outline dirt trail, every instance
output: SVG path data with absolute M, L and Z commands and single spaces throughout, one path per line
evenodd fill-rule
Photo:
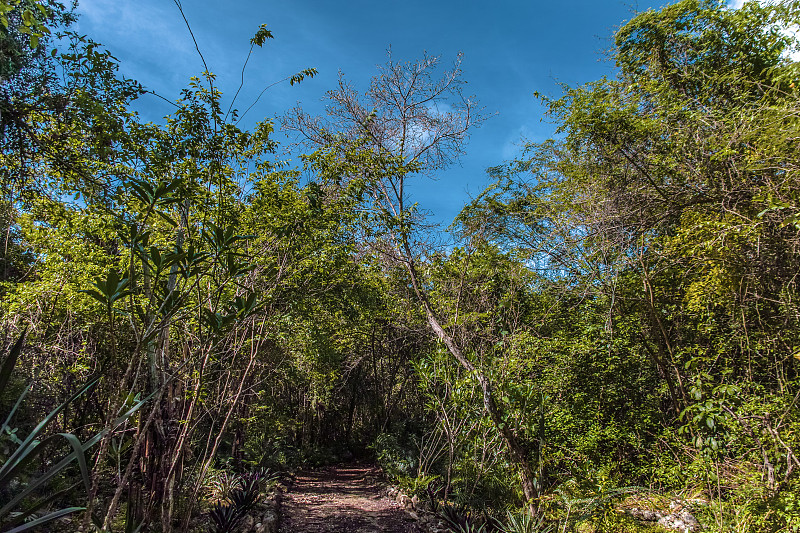
M 375 532 L 404 533 L 418 533 L 422 531 L 415 522 L 397 503 L 386 497 L 384 487 L 380 482 L 380 472 L 373 467 L 356 465 L 331 467 L 315 471 L 299 473 L 290 489 L 282 498 L 280 533 L 370 533 Z

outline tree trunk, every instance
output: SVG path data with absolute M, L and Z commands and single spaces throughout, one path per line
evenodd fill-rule
M 410 276 L 413 288 L 425 311 L 427 321 L 436 335 L 445 345 L 453 357 L 470 373 L 474 374 L 482 390 L 483 406 L 493 424 L 505 443 L 512 461 L 520 470 L 522 489 L 531 514 L 536 514 L 538 507 L 536 503 L 538 496 L 535 483 L 535 476 L 526 452 L 512 428 L 503 419 L 502 408 L 495 402 L 492 384 L 481 371 L 466 358 L 453 338 L 444 330 L 439 321 L 426 294 L 419 285 L 417 272 L 409 249 L 406 247 L 406 257 L 404 261 Z

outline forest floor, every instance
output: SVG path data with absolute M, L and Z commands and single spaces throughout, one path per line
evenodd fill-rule
M 386 487 L 377 468 L 364 465 L 345 465 L 298 473 L 292 486 L 282 498 L 280 533 L 370 533 L 374 532 L 403 533 L 419 533 L 423 531 L 401 506 L 386 496 Z

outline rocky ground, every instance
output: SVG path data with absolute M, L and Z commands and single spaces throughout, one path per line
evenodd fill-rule
M 376 532 L 399 533 L 418 533 L 422 531 L 416 521 L 400 504 L 386 496 L 386 486 L 381 482 L 380 471 L 371 466 L 349 465 L 298 473 L 287 493 L 283 495 L 281 510 L 280 533 L 367 533 Z

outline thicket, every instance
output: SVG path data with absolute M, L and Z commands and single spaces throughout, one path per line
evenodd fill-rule
M 687 502 L 710 531 L 793 531 L 798 529 L 800 311 L 799 68 L 791 58 L 799 46 L 788 30 L 800 23 L 800 5 L 725 7 L 721 2 L 687 0 L 637 15 L 614 35 L 617 74 L 542 100 L 559 134 L 490 171 L 495 183 L 458 215 L 445 247 L 407 196 L 407 182 L 434 174 L 465 151 L 469 133 L 483 118 L 476 103 L 461 92 L 460 58 L 446 71 L 433 56 L 414 63 L 389 62 L 362 94 L 346 79 L 330 92 L 329 117 L 309 117 L 300 108 L 287 114 L 282 125 L 300 134 L 307 151 L 301 168 L 289 168 L 279 159 L 270 119 L 242 130 L 208 71 L 190 81 L 171 115 L 160 124 L 144 123 L 130 105 L 146 88 L 119 76 L 114 58 L 98 44 L 71 31 L 72 13 L 51 0 L 0 0 L 0 230 L 0 319 L 4 358 L 0 367 L 0 530 L 56 528 L 52 520 L 70 515 L 72 529 L 186 531 L 196 527 L 226 476 L 354 459 L 374 459 L 402 486 L 440 505 L 455 505 L 496 516 L 523 509 L 505 528 L 616 531 L 640 527 L 618 514 L 618 505 L 667 506 L 670 499 Z M 272 35 L 263 25 L 250 42 L 261 48 Z M 468 527 L 469 519 L 446 506 L 454 527 Z M 293 84 L 315 74 L 310 68 L 289 78 Z

